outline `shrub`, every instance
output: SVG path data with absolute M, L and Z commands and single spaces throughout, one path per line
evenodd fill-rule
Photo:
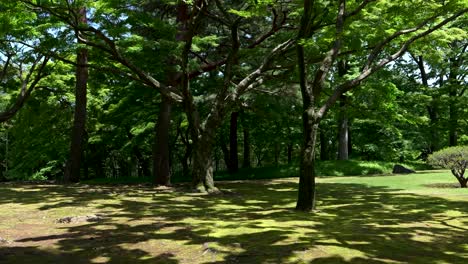
M 465 170 L 468 166 L 468 146 L 457 146 L 455 147 L 450 147 L 436 152 L 429 156 L 428 161 L 431 165 L 443 168 L 450 169 L 452 173 L 458 180 L 462 188 L 467 188 L 468 178 L 464 177 Z

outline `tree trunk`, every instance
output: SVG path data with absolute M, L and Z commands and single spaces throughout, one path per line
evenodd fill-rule
M 338 123 L 339 128 L 338 135 L 338 160 L 348 160 L 349 158 L 348 143 L 349 129 L 347 109 L 347 99 L 345 94 L 340 96 L 339 118 Z M 338 62 L 338 76 L 343 77 L 347 74 L 349 67 L 347 61 L 342 60 Z
M 87 65 L 88 61 L 88 51 L 84 48 L 79 48 L 77 54 L 76 79 L 74 119 L 70 149 L 70 155 L 65 172 L 64 179 L 64 183 L 77 182 L 80 180 L 80 170 L 83 152 L 84 138 L 86 119 L 87 91 L 88 69 Z M 81 23 L 87 23 L 86 14 L 86 9 L 82 7 L 79 11 Z M 77 31 L 77 37 L 81 35 L 81 32 Z M 81 44 L 81 40 L 77 41 Z
M 250 168 L 251 166 L 250 147 L 250 135 L 249 130 L 243 123 L 243 168 Z
M 459 180 L 461 188 L 467 188 L 468 178 L 464 180 Z
M 229 171 L 231 173 L 235 173 L 237 172 L 239 167 L 238 156 L 238 138 L 237 133 L 238 121 L 238 117 L 239 113 L 237 112 L 233 112 L 231 113 L 230 124 L 230 140 Z
M 348 139 L 349 141 L 349 136 L 348 117 L 346 111 L 346 100 L 344 96 L 341 97 L 340 104 L 339 125 L 339 130 L 338 151 L 338 160 L 348 160 L 349 158 L 348 145 L 349 147 Z
M 289 166 L 292 162 L 292 158 L 293 146 L 292 144 L 288 144 L 287 147 L 287 162 Z
M 450 70 L 447 82 L 449 86 L 449 146 L 458 146 L 458 120 L 459 116 L 457 102 L 458 97 L 457 90 L 461 83 L 457 78 L 460 67 L 461 60 L 454 58 L 450 58 Z
M 155 138 L 153 148 L 153 179 L 155 185 L 170 185 L 171 171 L 170 161 L 169 142 L 170 125 L 171 113 L 171 103 L 168 98 L 163 96 L 159 113 L 157 124 L 155 128 Z
M 449 146 L 456 146 L 458 142 L 458 135 L 457 131 L 458 121 L 457 111 L 456 100 L 456 92 L 454 88 L 450 88 L 449 97 Z
M 296 206 L 296 210 L 305 211 L 310 211 L 315 209 L 315 189 L 316 185 L 315 180 L 315 150 L 316 138 L 318 130 L 318 122 L 314 121 L 313 117 L 308 114 L 308 111 L 305 111 L 303 115 L 303 121 L 304 143 L 301 152 L 300 171 L 300 175 L 298 197 Z
M 210 131 L 200 137 L 194 145 L 193 166 L 192 172 L 193 184 L 194 189 L 199 192 L 206 192 L 210 193 L 219 191 L 214 185 L 212 159 L 212 151 L 214 142 L 214 138 L 210 135 L 214 131 Z
M 325 160 L 329 160 L 330 158 L 329 152 L 327 138 L 326 140 L 325 134 L 323 131 L 323 127 L 321 127 L 319 132 L 320 140 L 320 160 L 325 161 Z

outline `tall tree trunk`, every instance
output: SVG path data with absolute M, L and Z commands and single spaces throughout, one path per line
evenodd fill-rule
M 316 185 L 315 180 L 315 143 L 318 130 L 318 120 L 314 118 L 314 113 L 315 95 L 319 95 L 319 91 L 314 91 L 309 85 L 307 79 L 307 72 L 304 54 L 304 48 L 301 44 L 297 44 L 297 54 L 298 62 L 299 78 L 302 100 L 303 112 L 302 116 L 303 126 L 303 144 L 301 149 L 300 166 L 300 175 L 297 201 L 296 206 L 296 210 L 303 211 L 310 211 L 315 209 L 315 189 Z M 299 39 L 307 37 L 310 33 L 309 25 L 314 1 L 304 0 L 304 11 L 298 36 Z
M 329 150 L 328 145 L 328 140 L 326 139 L 323 127 L 321 127 L 319 128 L 320 146 L 320 160 L 324 161 L 325 160 L 330 160 Z
M 339 119 L 338 146 L 338 160 L 349 160 L 349 152 L 348 148 L 349 144 L 348 142 L 349 138 L 349 127 L 347 109 L 347 100 L 346 95 L 340 95 Z M 348 64 L 346 60 L 342 60 L 338 62 L 338 75 L 343 78 L 347 73 L 349 68 Z
M 247 128 L 245 124 L 243 124 L 243 162 L 242 167 L 245 168 L 250 168 L 251 166 L 251 158 L 250 153 L 251 155 L 250 146 L 250 132 L 248 126 Z
M 340 104 L 339 125 L 339 130 L 338 151 L 338 160 L 348 160 L 349 158 L 349 154 L 348 150 L 349 144 L 348 142 L 349 138 L 349 134 L 348 117 L 346 107 L 346 100 L 345 96 L 342 96 L 340 100 Z
M 458 145 L 458 127 L 459 111 L 457 103 L 458 97 L 463 95 L 463 92 L 458 95 L 458 88 L 462 85 L 461 81 L 457 78 L 460 72 L 460 68 L 463 62 L 463 56 L 460 55 L 460 58 L 453 57 L 449 58 L 450 66 L 450 70 L 447 82 L 449 87 L 449 146 L 454 146 Z M 468 45 L 464 46 L 462 53 L 467 49 Z
M 238 137 L 237 133 L 238 123 L 238 117 L 239 113 L 237 112 L 233 112 L 231 113 L 230 122 L 230 153 L 229 157 L 230 159 L 229 166 L 230 164 L 229 171 L 231 173 L 235 173 L 237 172 L 239 167 L 238 156 Z
M 172 105 L 168 98 L 162 96 L 161 106 L 160 109 L 157 124 L 155 128 L 156 132 L 155 135 L 155 139 L 153 147 L 153 179 L 155 185 L 170 185 L 171 171 L 170 161 L 169 140 L 170 127 L 171 111 Z
M 449 146 L 456 146 L 458 142 L 458 135 L 457 131 L 458 123 L 458 111 L 456 103 L 457 97 L 456 89 L 453 85 L 449 83 L 450 87 L 449 88 L 449 137 Z
M 86 48 L 79 48 L 77 54 L 76 79 L 74 119 L 70 149 L 70 155 L 65 172 L 64 179 L 64 183 L 77 182 L 80 180 L 80 170 L 83 153 L 84 138 L 86 119 L 87 91 L 88 69 L 87 65 L 88 63 L 88 52 Z M 86 9 L 82 7 L 79 11 L 80 18 L 80 23 L 87 23 L 86 14 Z M 78 43 L 82 43 L 80 39 L 82 33 L 78 31 L 76 33 L 78 39 Z

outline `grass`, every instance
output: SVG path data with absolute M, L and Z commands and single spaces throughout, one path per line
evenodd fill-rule
M 427 184 L 452 183 L 456 180 L 446 171 L 396 176 L 319 177 L 318 192 L 318 212 L 302 213 L 292 210 L 296 200 L 297 178 L 249 181 L 219 182 L 218 186 L 225 191 L 220 195 L 207 195 L 187 193 L 183 185 L 172 188 L 154 188 L 145 186 L 77 185 L 68 186 L 48 185 L 29 185 L 10 183 L 0 185 L 0 263 L 203 263 L 438 263 L 468 263 L 468 190 L 459 188 L 430 188 Z M 101 221 L 64 224 L 54 222 L 60 217 L 99 214 L 106 216 Z
M 392 162 L 376 161 L 360 161 L 356 160 L 338 161 L 335 160 L 331 161 L 316 161 L 316 172 L 319 177 L 338 176 L 354 176 L 377 175 L 391 174 L 393 167 L 396 163 Z M 225 171 L 216 171 L 214 177 L 216 181 L 237 180 L 250 180 L 273 179 L 279 179 L 284 178 L 297 177 L 299 173 L 299 168 L 297 164 L 285 165 L 265 167 L 255 168 L 242 168 L 236 173 L 232 174 Z M 89 184 L 144 184 L 153 182 L 150 177 L 123 177 L 119 178 L 97 178 L 84 181 L 84 183 Z M 426 164 L 421 162 L 408 162 L 404 163 L 398 163 L 415 170 L 426 170 L 432 168 Z M 171 177 L 171 182 L 176 183 L 182 183 L 191 181 L 190 177 L 184 176 L 180 174 L 176 174 Z
M 357 176 L 374 175 L 391 174 L 393 167 L 396 163 L 392 162 L 376 161 L 364 161 L 352 160 L 340 161 L 335 160 L 331 161 L 316 161 L 316 172 L 319 177 L 338 176 Z M 250 168 L 246 169 L 240 169 L 238 173 L 230 174 L 227 172 L 220 172 L 214 175 L 216 180 L 242 180 L 265 179 L 275 179 L 293 177 L 297 177 L 299 173 L 299 169 L 298 165 L 295 164 L 291 165 L 283 165 L 276 167 Z M 421 170 L 430 169 L 430 167 L 424 163 L 416 162 L 401 163 L 406 167 L 416 170 Z

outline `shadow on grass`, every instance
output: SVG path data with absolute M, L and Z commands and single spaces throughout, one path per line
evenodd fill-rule
M 46 203 L 38 207 L 41 211 L 66 206 L 83 206 L 95 203 L 97 209 L 108 213 L 108 217 L 101 221 L 76 225 L 58 225 L 65 232 L 59 238 L 48 235 L 26 237 L 15 241 L 14 246 L 0 245 L 0 263 L 89 263 L 101 261 L 105 263 L 313 263 L 467 263 L 468 233 L 468 201 L 449 201 L 441 198 L 396 192 L 392 189 L 354 184 L 341 184 L 321 183 L 318 190 L 320 211 L 315 213 L 300 213 L 292 210 L 296 196 L 296 184 L 286 180 L 270 181 L 265 180 L 241 183 L 225 182 L 217 184 L 227 192 L 221 195 L 207 196 L 165 191 L 157 192 L 150 188 L 137 190 L 126 187 L 113 187 L 91 188 L 79 185 L 74 187 L 50 186 L 31 186 L 30 191 L 0 186 L 0 205 L 8 203 L 31 204 Z M 32 247 L 27 243 L 38 243 L 56 238 L 55 249 Z M 451 217 L 449 212 L 455 212 L 465 218 Z

